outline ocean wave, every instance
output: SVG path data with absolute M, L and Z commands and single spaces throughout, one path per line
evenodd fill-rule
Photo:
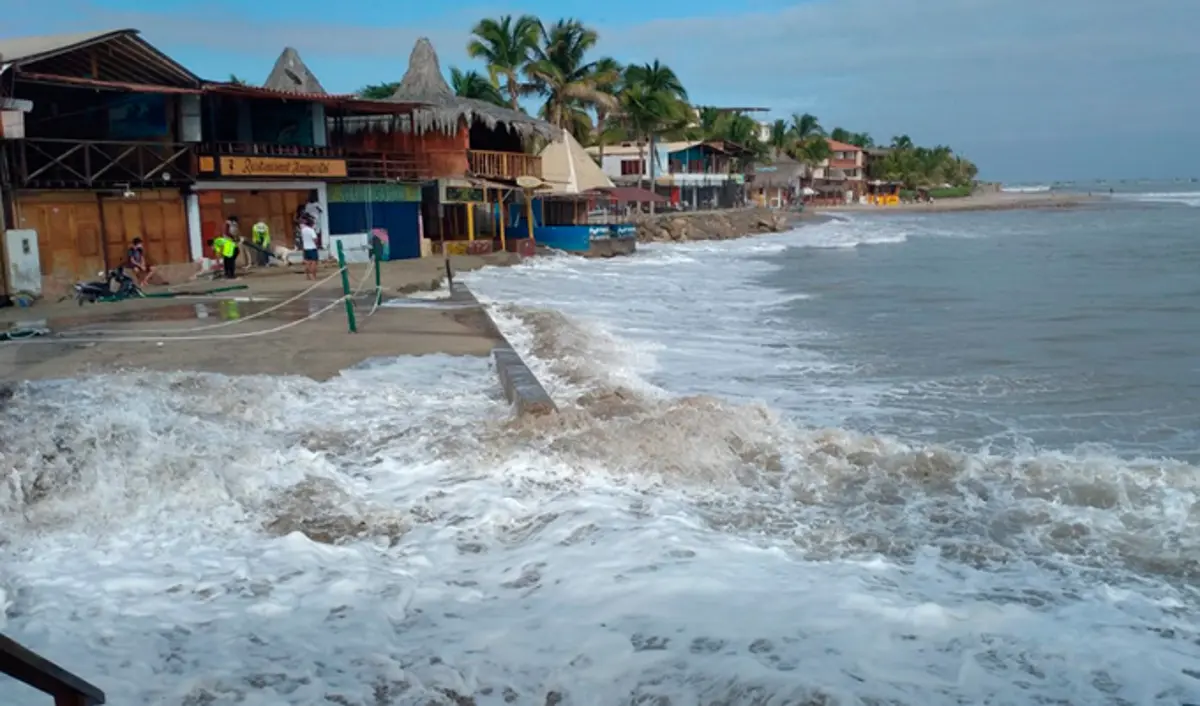
M 846 430 L 802 428 L 763 405 L 668 393 L 630 372 L 624 341 L 556 312 L 508 306 L 501 325 L 552 385 L 563 412 L 547 418 L 510 419 L 486 361 L 438 356 L 376 363 L 322 384 L 300 379 L 133 373 L 19 387 L 0 419 L 6 476 L 0 498 L 3 600 L 8 632 L 99 683 L 113 702 L 333 703 L 700 703 L 827 702 L 924 704 L 993 700 L 1106 702 L 1154 690 L 1165 703 L 1195 698 L 1196 607 L 1198 469 L 1169 461 L 1044 453 L 1005 457 L 966 453 Z
M 1040 184 L 1038 185 L 1005 185 L 1001 187 L 1001 191 L 1009 193 L 1042 193 L 1052 191 L 1052 185 Z
M 1123 200 L 1141 202 L 1178 204 L 1193 207 L 1200 207 L 1200 192 L 1192 191 L 1188 192 L 1156 192 L 1116 194 L 1115 198 Z

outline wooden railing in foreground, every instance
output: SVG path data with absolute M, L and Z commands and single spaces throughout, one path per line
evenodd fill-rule
M 105 695 L 100 689 L 43 658 L 0 633 L 0 671 L 40 691 L 53 697 L 55 706 L 93 706 L 105 704 Z

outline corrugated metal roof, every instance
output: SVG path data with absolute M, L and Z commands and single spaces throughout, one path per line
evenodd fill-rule
M 116 29 L 90 32 L 29 37 L 16 37 L 0 38 L 0 61 L 19 64 L 42 59 L 126 34 L 136 35 L 137 31 L 132 29 Z

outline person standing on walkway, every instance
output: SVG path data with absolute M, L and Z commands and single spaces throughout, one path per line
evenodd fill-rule
M 270 230 L 265 218 L 260 218 L 252 228 L 252 242 L 257 248 L 257 254 L 256 261 L 259 266 L 266 266 L 269 260 L 271 239 Z
M 317 234 L 312 221 L 313 219 L 306 214 L 302 219 L 300 230 L 300 235 L 306 279 L 316 280 L 319 255 L 319 247 Z

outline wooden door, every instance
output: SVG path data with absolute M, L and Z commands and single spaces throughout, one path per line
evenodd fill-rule
M 44 288 L 49 293 L 61 290 L 76 281 L 96 279 L 98 274 L 106 269 L 99 205 L 95 194 L 91 192 L 33 192 L 19 195 L 16 201 L 18 227 L 36 230 Z
M 146 191 L 132 198 L 104 197 L 101 202 L 108 262 L 112 267 L 125 262 L 128 250 L 135 238 L 142 238 L 149 261 L 156 266 L 191 262 L 188 230 L 183 199 L 177 191 Z
M 238 216 L 241 236 L 249 238 L 251 234 L 251 228 L 261 218 L 265 218 L 270 230 L 273 243 L 291 247 L 293 238 L 293 217 L 298 207 L 307 201 L 308 190 L 257 190 L 253 191 L 208 191 L 199 193 L 203 243 L 223 232 L 224 221 L 231 216 Z

